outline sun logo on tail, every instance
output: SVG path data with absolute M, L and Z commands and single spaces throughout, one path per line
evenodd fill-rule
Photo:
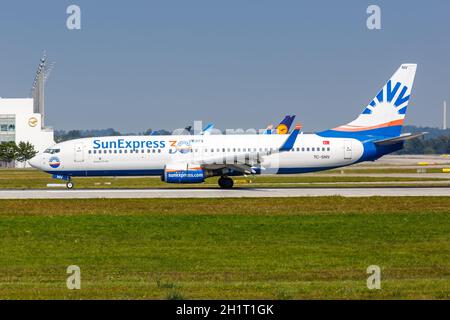
M 409 102 L 410 95 L 406 95 L 408 87 L 404 85 L 400 91 L 401 83 L 397 82 L 393 88 L 391 80 L 389 80 L 385 87 L 380 91 L 372 102 L 365 109 L 362 114 L 369 114 L 371 115 L 380 112 L 389 114 L 404 115 L 406 114 L 407 106 L 408 100 Z

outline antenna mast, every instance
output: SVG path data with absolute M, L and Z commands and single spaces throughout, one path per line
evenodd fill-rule
M 36 74 L 34 79 L 33 84 L 31 91 L 31 95 L 33 99 L 33 112 L 41 114 L 41 125 L 44 129 L 45 105 L 45 94 L 44 90 L 45 84 L 48 79 L 53 68 L 55 63 L 54 62 L 48 63 L 48 60 L 45 51 L 37 68 Z
M 443 110 L 443 130 L 446 130 L 447 128 L 447 105 L 445 100 L 444 99 Z

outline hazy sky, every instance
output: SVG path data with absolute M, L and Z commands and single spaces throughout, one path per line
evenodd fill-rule
M 406 120 L 407 124 L 441 126 L 442 100 L 450 98 L 450 1 L 298 1 L 230 0 L 136 1 L 64 0 L 33 1 L 13 0 L 0 3 L 0 97 L 25 97 L 29 95 L 36 67 L 44 50 L 56 65 L 47 84 L 46 98 L 47 124 L 59 129 L 115 128 L 123 131 L 134 132 L 152 128 L 174 129 L 201 120 L 214 123 L 221 128 L 261 128 L 278 121 L 286 114 L 296 114 L 307 131 L 327 129 L 353 120 L 402 63 L 418 63 L 418 70 Z M 71 3 L 81 6 L 82 30 L 72 32 L 66 28 L 66 9 Z M 378 4 L 381 8 L 382 30 L 368 30 L 366 26 L 368 4 Z

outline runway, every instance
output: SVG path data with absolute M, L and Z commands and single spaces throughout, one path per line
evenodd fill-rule
M 276 188 L 238 188 L 229 190 L 213 189 L 118 189 L 45 190 L 6 190 L 0 191 L 0 199 L 98 199 L 137 198 L 247 198 L 270 197 L 306 197 L 329 196 L 358 197 L 383 196 L 450 196 L 450 188 L 442 187 L 392 187 L 366 188 L 362 187 L 360 188 Z

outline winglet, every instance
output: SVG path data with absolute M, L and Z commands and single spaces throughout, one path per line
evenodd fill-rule
M 288 151 L 292 149 L 296 141 L 298 135 L 301 129 L 301 125 L 300 124 L 296 124 L 295 128 L 284 143 L 280 148 L 280 151 Z

